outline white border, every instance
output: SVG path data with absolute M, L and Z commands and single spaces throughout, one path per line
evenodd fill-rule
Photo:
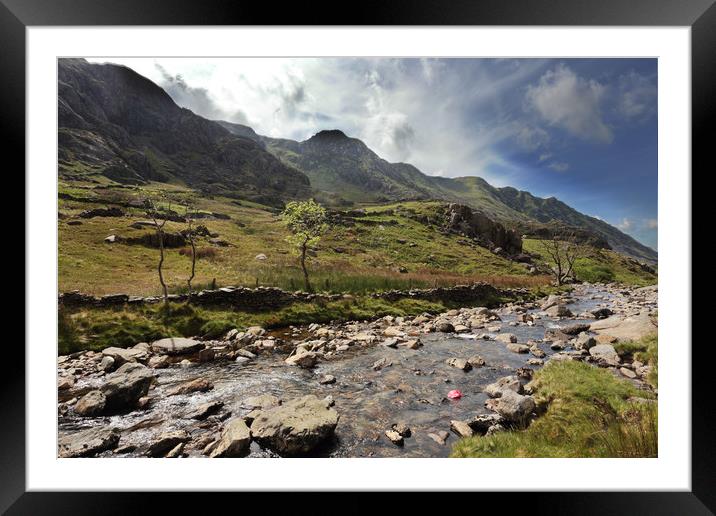
M 333 489 L 632 490 L 690 490 L 691 417 L 690 366 L 690 28 L 273 28 L 62 28 L 32 27 L 27 30 L 27 229 L 29 271 L 27 275 L 27 490 L 142 490 Z M 188 459 L 176 461 L 143 459 L 56 459 L 55 355 L 56 329 L 56 60 L 57 56 L 322 56 L 328 53 L 332 56 L 386 56 L 659 57 L 659 143 L 660 371 L 660 426 L 658 459 L 270 459 Z

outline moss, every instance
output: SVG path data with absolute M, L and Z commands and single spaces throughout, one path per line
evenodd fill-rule
M 655 403 L 642 403 L 627 401 L 629 397 L 653 398 L 652 394 L 639 390 L 631 383 L 617 378 L 608 371 L 575 361 L 552 362 L 536 373 L 533 383 L 536 392 L 535 397 L 539 405 L 547 406 L 546 412 L 535 420 L 527 429 L 503 432 L 487 437 L 474 437 L 462 439 L 455 444 L 452 453 L 452 457 L 589 457 L 656 456 L 657 436 Z

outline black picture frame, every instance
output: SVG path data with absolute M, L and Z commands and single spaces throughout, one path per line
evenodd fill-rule
M 692 116 L 692 168 L 704 173 L 714 170 L 713 146 L 716 69 L 716 7 L 713 0 L 454 0 L 450 1 L 424 0 L 364 1 L 355 6 L 322 1 L 275 4 L 237 0 L 0 0 L 0 66 L 3 70 L 0 93 L 0 121 L 4 162 L 13 156 L 16 170 L 25 169 L 25 29 L 30 26 L 143 25 L 470 25 L 691 26 Z M 546 493 L 510 493 L 509 507 L 527 507 L 530 513 L 569 514 L 712 514 L 716 509 L 716 466 L 715 424 L 707 419 L 714 409 L 709 361 L 699 359 L 693 346 L 695 360 L 692 365 L 692 492 Z M 25 492 L 25 357 L 18 353 L 12 368 L 4 370 L 0 392 L 3 421 L 1 432 L 0 509 L 10 514 L 91 514 L 125 514 L 151 508 L 145 497 L 159 498 L 166 513 L 174 507 L 189 508 L 186 494 L 91 493 Z M 482 494 L 471 503 L 481 505 L 505 494 Z M 348 512 L 375 510 L 374 506 L 361 507 L 361 502 L 350 502 Z M 242 498 L 241 511 L 249 511 L 259 500 Z M 226 495 L 212 494 L 212 503 L 225 501 Z M 294 494 L 297 507 L 305 496 Z M 421 494 L 411 498 L 421 504 Z M 682 346 L 691 344 L 687 334 Z

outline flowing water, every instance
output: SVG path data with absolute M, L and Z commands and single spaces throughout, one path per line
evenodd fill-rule
M 264 355 L 245 364 L 220 360 L 186 367 L 175 366 L 157 371 L 159 384 L 149 393 L 153 401 L 147 409 L 111 417 L 89 418 L 76 417 L 71 411 L 59 419 L 60 435 L 95 425 L 112 426 L 122 431 L 120 446 L 134 445 L 136 449 L 127 453 L 114 454 L 108 451 L 104 456 L 140 456 L 147 445 L 161 433 L 184 428 L 191 434 L 195 447 L 188 445 L 184 452 L 190 456 L 201 456 L 202 443 L 218 436 L 221 417 L 213 416 L 203 423 L 184 417 L 199 405 L 213 401 L 224 402 L 223 413 L 232 417 L 246 415 L 251 410 L 241 406 L 243 400 L 252 396 L 272 394 L 286 401 L 309 394 L 321 397 L 332 396 L 340 418 L 333 440 L 314 452 L 312 456 L 347 457 L 447 457 L 456 436 L 452 433 L 444 446 L 429 438 L 428 432 L 449 431 L 451 419 L 466 420 L 477 414 L 486 413 L 484 386 L 524 366 L 532 355 L 509 352 L 501 342 L 479 339 L 473 334 L 451 334 L 434 333 L 421 336 L 423 346 L 416 350 L 377 346 L 352 350 L 320 363 L 312 370 L 286 366 L 284 354 Z M 517 316 L 508 307 L 496 310 L 502 319 L 500 331 L 516 334 L 519 344 L 531 339 L 540 341 L 548 327 L 591 321 L 576 318 L 560 321 L 547 317 L 539 318 L 531 325 L 508 326 Z M 618 296 L 596 287 L 579 286 L 575 291 L 569 308 L 575 314 L 601 307 L 611 307 Z M 168 387 L 202 376 L 214 384 L 214 389 L 204 393 L 169 396 L 163 395 Z M 413 432 L 401 448 L 393 444 L 383 434 L 395 422 L 405 422 Z M 449 357 L 468 358 L 480 354 L 487 365 L 465 372 L 444 363 Z M 275 455 L 253 443 L 249 457 L 265 457 Z M 374 372 L 371 365 L 384 356 L 393 365 Z M 337 382 L 331 385 L 321 385 L 318 380 L 325 374 L 335 375 Z M 446 393 L 454 389 L 462 390 L 463 398 L 449 401 Z M 102 382 L 97 378 L 77 386 L 89 388 Z M 545 342 L 538 346 L 548 355 L 554 353 Z

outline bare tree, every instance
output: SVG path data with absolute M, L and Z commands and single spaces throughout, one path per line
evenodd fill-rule
M 194 237 L 195 237 L 195 231 L 193 225 L 193 217 L 194 219 L 193 206 L 187 203 L 186 208 L 185 219 L 187 224 L 186 237 L 188 239 L 191 249 L 191 274 L 187 280 L 188 290 L 188 300 L 191 300 L 193 292 L 191 283 L 195 276 L 196 254 L 196 249 Z
M 551 261 L 550 267 L 557 284 L 562 285 L 574 272 L 574 266 L 575 262 L 581 255 L 581 249 L 576 240 L 576 237 L 572 232 L 566 236 L 561 237 L 555 236 L 551 239 L 540 240 L 543 251 L 547 254 Z
M 164 300 L 164 305 L 168 306 L 168 288 L 164 279 L 162 269 L 164 261 L 164 227 L 167 221 L 167 218 L 161 218 L 158 212 L 155 202 L 150 198 L 145 198 L 144 201 L 145 209 L 147 216 L 151 218 L 155 228 L 160 252 L 160 257 L 157 268 L 160 283 L 162 287 Z M 171 210 L 171 205 L 168 209 Z

